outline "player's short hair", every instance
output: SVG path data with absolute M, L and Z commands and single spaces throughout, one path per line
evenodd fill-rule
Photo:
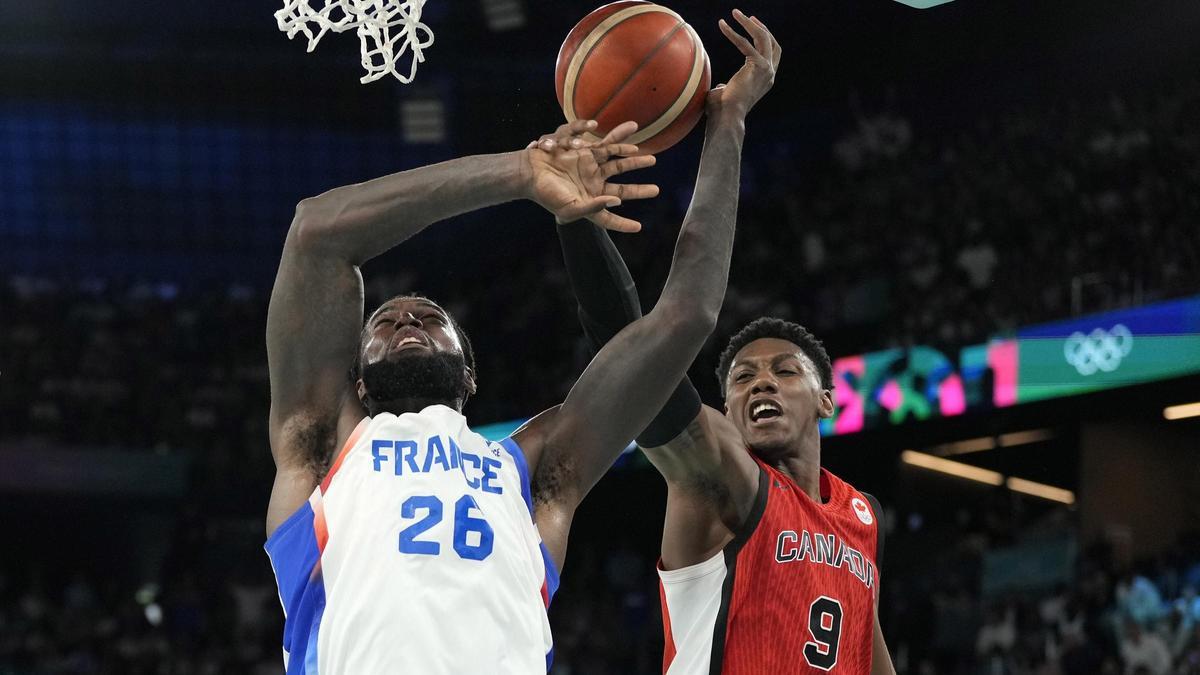
M 368 315 L 361 330 L 358 351 L 349 372 L 350 382 L 356 382 L 361 377 L 362 367 L 362 344 L 367 334 L 368 327 L 372 318 L 386 306 L 396 301 L 409 300 L 422 301 L 440 309 L 447 317 L 459 338 L 466 364 L 473 373 L 476 369 L 475 355 L 468 335 L 457 321 L 451 314 L 435 301 L 423 295 L 415 293 L 396 295 L 380 304 L 375 310 Z
M 772 317 L 762 317 L 749 323 L 732 337 L 720 357 L 716 372 L 722 396 L 726 395 L 726 381 L 734 359 L 738 352 L 753 341 L 766 338 L 775 338 L 785 340 L 794 344 L 810 359 L 817 371 L 822 389 L 833 390 L 831 361 L 821 341 L 805 328 L 795 323 Z

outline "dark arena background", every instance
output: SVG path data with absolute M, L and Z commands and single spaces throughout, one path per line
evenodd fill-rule
M 889 0 L 759 1 L 740 6 L 767 22 L 786 52 L 775 87 L 748 119 L 737 246 L 721 322 L 690 373 L 708 404 L 721 405 L 712 368 L 729 335 L 759 314 L 800 321 L 822 338 L 835 361 L 837 415 L 824 427 L 824 465 L 882 501 L 887 515 L 879 616 L 899 674 L 1200 673 L 1200 4 L 1192 0 L 961 0 L 922 11 Z M 437 36 L 412 84 L 359 82 L 358 42 L 352 34 L 327 36 L 313 54 L 275 29 L 273 2 L 36 2 L 0 3 L 0 523 L 0 673 L 281 673 L 282 612 L 263 545 L 263 516 L 274 472 L 267 439 L 266 301 L 296 202 L 326 189 L 461 155 L 518 149 L 562 122 L 554 97 L 554 61 L 561 39 L 593 5 L 572 0 L 429 0 L 423 19 Z M 418 290 L 442 302 L 474 337 L 481 389 L 465 412 L 492 435 L 561 400 L 588 359 L 550 217 L 532 203 L 498 206 L 430 229 L 364 268 L 369 309 L 395 292 Z M 640 453 L 630 451 L 583 503 L 552 614 L 556 675 L 661 672 L 663 641 L 655 566 L 666 490 Z M 697 167 L 699 131 L 646 171 L 662 196 L 621 209 L 646 224 L 640 235 L 616 235 L 649 309 L 661 288 Z M 715 25 L 733 6 L 708 0 L 667 2 L 696 28 L 712 59 L 714 83 L 725 80 L 741 62 Z

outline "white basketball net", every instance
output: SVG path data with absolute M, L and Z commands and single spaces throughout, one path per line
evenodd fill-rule
M 279 29 L 291 39 L 298 33 L 303 34 L 308 40 L 307 52 L 312 52 L 326 32 L 340 33 L 355 28 L 360 40 L 363 67 L 368 73 L 359 80 L 365 84 L 391 74 L 405 84 L 410 83 L 414 77 L 418 64 L 424 61 L 423 50 L 431 46 L 434 40 L 433 33 L 428 26 L 420 22 L 421 12 L 426 0 L 312 0 L 325 3 L 320 9 L 314 9 L 308 0 L 284 0 L 284 7 L 275 13 Z M 399 62 L 409 56 L 408 76 L 398 70 Z

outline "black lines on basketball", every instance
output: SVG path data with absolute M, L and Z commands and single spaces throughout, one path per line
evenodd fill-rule
M 608 97 L 595 112 L 591 117 L 596 118 L 600 117 L 605 109 L 653 58 L 664 48 L 680 29 L 685 25 L 682 21 L 678 21 L 673 28 L 662 37 L 636 67 L 632 69 L 625 79 L 611 91 Z M 604 40 L 603 36 L 598 43 Z

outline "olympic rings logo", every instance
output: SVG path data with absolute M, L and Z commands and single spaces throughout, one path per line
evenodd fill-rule
M 1067 338 L 1064 344 L 1064 355 L 1067 363 L 1071 365 L 1083 376 L 1089 376 L 1099 371 L 1112 372 L 1118 368 L 1124 358 L 1130 354 L 1133 347 L 1134 339 L 1132 332 L 1123 324 L 1117 324 L 1110 330 L 1095 328 L 1089 335 L 1076 331 Z

